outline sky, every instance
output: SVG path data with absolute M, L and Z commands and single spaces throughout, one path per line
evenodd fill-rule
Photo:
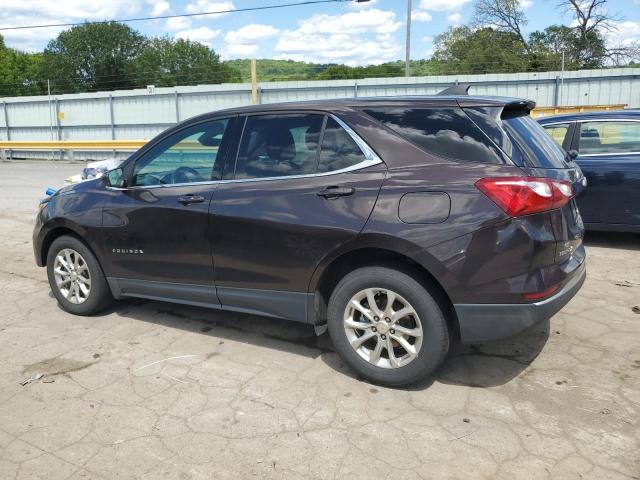
M 296 60 L 324 63 L 343 63 L 354 66 L 381 63 L 405 58 L 404 47 L 407 0 L 372 0 L 367 3 L 348 2 L 301 6 L 258 12 L 230 13 L 194 18 L 178 18 L 129 23 L 132 27 L 146 35 L 167 36 L 198 41 L 212 47 L 224 59 L 253 57 Z M 186 0 L 0 0 L 0 27 L 60 23 L 211 11 L 225 11 L 230 9 L 291 2 L 293 0 Z M 473 0 L 413 0 L 411 55 L 413 59 L 427 58 L 432 54 L 434 37 L 446 31 L 450 26 L 473 21 Z M 607 34 L 613 44 L 622 44 L 640 40 L 640 0 L 608 0 L 608 10 L 621 18 L 613 24 L 616 28 Z M 528 18 L 526 33 L 543 28 L 553 23 L 571 24 L 572 17 L 557 6 L 559 0 L 520 0 Z M 45 28 L 1 31 L 7 46 L 26 51 L 41 51 L 50 39 L 55 37 L 62 28 Z

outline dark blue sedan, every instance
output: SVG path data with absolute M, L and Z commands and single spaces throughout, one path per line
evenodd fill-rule
M 640 232 L 640 110 L 622 110 L 617 111 L 568 114 L 542 118 L 537 120 L 565 151 L 577 155 L 576 160 L 587 178 L 588 186 L 577 198 L 578 206 L 587 229 L 598 230 Z

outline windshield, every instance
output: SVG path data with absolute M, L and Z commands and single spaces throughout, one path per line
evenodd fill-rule
M 567 168 L 573 168 L 567 162 L 565 153 L 537 122 L 526 113 L 520 111 L 512 113 L 504 112 L 502 116 L 502 125 L 514 147 L 510 153 L 513 162 L 520 166 L 536 168 L 550 168 L 554 169 Z

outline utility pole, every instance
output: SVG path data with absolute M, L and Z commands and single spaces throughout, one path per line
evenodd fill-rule
M 411 20 L 412 0 L 407 0 L 407 17 L 406 24 L 407 22 L 406 29 L 406 47 L 405 70 L 405 76 L 408 77 L 410 76 L 410 48 L 411 26 Z
M 51 140 L 54 140 L 53 129 L 53 118 L 51 100 L 51 94 L 50 81 L 51 80 L 47 79 L 47 90 L 48 100 L 49 116 L 50 130 L 50 134 Z
M 562 54 L 561 74 L 560 95 L 560 105 L 563 105 L 564 76 L 565 64 L 565 52 L 563 49 Z
M 251 99 L 252 104 L 258 104 L 257 81 L 257 62 L 255 58 L 252 58 L 250 63 L 251 75 L 252 90 Z

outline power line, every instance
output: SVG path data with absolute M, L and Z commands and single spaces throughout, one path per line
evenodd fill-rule
M 112 22 L 117 22 L 122 23 L 164 19 L 187 17 L 193 17 L 231 13 L 236 13 L 284 8 L 289 7 L 329 3 L 342 3 L 356 1 L 358 0 L 307 0 L 296 2 L 256 7 L 249 7 L 226 10 L 224 10 L 196 13 L 181 14 L 139 17 L 124 19 L 105 20 L 51 24 L 29 25 L 16 26 L 12 27 L 0 27 L 0 31 L 27 29 L 76 26 L 90 24 L 96 24 Z

